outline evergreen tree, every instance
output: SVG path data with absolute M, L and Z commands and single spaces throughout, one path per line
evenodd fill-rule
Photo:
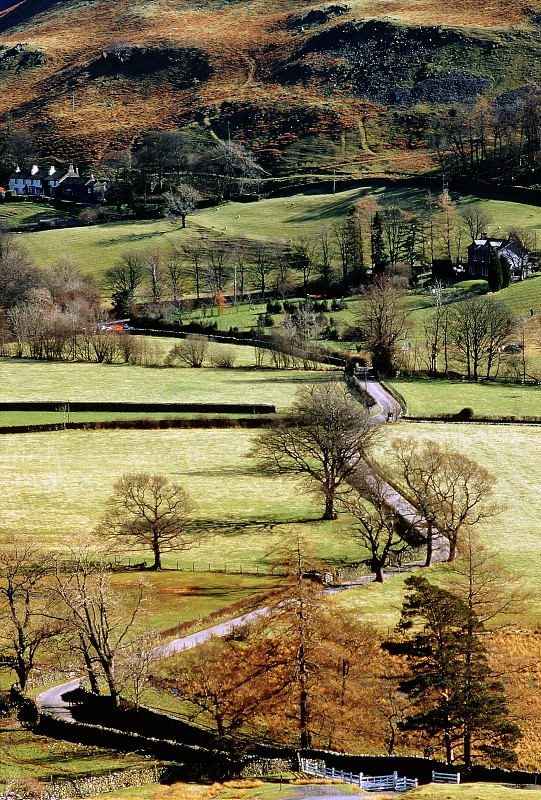
M 410 667 L 410 674 L 401 682 L 401 688 L 415 704 L 417 710 L 405 719 L 402 726 L 406 730 L 420 730 L 436 741 L 439 747 L 443 746 L 447 763 L 454 763 L 459 752 L 466 768 L 471 767 L 474 752 L 487 757 L 493 763 L 512 765 L 516 758 L 513 748 L 520 736 L 520 730 L 510 720 L 501 682 L 492 676 L 485 649 L 479 637 L 484 628 L 473 611 L 459 596 L 432 584 L 423 577 L 412 576 L 406 580 L 408 594 L 404 601 L 399 628 L 405 636 L 399 643 L 387 643 L 386 648 L 406 654 Z
M 381 216 L 378 210 L 373 217 L 371 236 L 371 252 L 373 272 L 374 276 L 383 273 L 389 262 L 386 253 L 383 235 L 383 229 Z
M 500 258 L 495 249 L 491 247 L 490 251 L 488 271 L 488 287 L 491 292 L 497 292 L 502 288 L 503 282 L 503 276 Z
M 502 284 L 501 288 L 506 288 L 509 286 L 511 279 L 511 265 L 508 258 L 504 256 L 500 256 L 500 261 L 502 273 Z

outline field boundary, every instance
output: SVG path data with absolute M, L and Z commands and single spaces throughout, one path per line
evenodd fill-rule
M 252 429 L 275 426 L 282 421 L 277 418 L 269 417 L 262 415 L 249 417 L 202 417 L 191 419 L 125 419 L 97 421 L 48 423 L 0 427 L 0 435 L 48 432 L 72 430 L 96 431 L 113 430 L 156 430 L 179 429 L 228 429 L 241 428 Z
M 419 423 L 439 423 L 462 424 L 500 425 L 505 425 L 536 426 L 541 425 L 541 419 L 532 419 L 504 418 L 500 419 L 482 418 L 458 419 L 451 416 L 405 416 L 401 418 L 406 422 Z
M 32 411 L 55 412 L 63 411 L 76 412 L 127 412 L 164 413 L 192 413 L 259 414 L 271 414 L 276 413 L 276 407 L 270 404 L 230 403 L 144 403 L 117 401 L 89 401 L 85 402 L 57 401 L 11 401 L 9 402 L 0 402 L 0 411 Z

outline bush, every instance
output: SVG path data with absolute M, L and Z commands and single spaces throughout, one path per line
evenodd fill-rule
M 290 301 L 284 301 L 283 307 L 283 311 L 291 315 L 294 314 L 297 309 L 297 305 L 294 303 Z
M 282 313 L 282 306 L 280 302 L 276 301 L 268 301 L 267 303 L 266 310 L 267 314 L 278 314 Z
M 347 304 L 342 300 L 333 299 L 331 305 L 331 310 L 334 311 L 342 311 L 346 309 L 347 308 Z
M 452 418 L 460 421 L 464 421 L 471 420 L 474 415 L 474 410 L 469 407 L 465 407 L 455 414 Z

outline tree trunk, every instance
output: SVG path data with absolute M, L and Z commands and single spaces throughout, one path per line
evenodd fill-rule
M 375 578 L 375 582 L 382 583 L 384 582 L 383 569 L 383 565 L 378 564 L 374 565 Z
M 425 566 L 430 566 L 432 561 L 433 555 L 433 532 L 432 525 L 428 522 L 427 529 L 427 551 L 425 563 Z
M 333 520 L 337 518 L 337 515 L 334 509 L 334 497 L 331 495 L 327 495 L 325 501 L 325 510 L 321 520 Z

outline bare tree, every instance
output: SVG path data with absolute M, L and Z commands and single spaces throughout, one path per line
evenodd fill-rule
M 492 223 L 492 219 L 490 215 L 483 204 L 477 203 L 460 206 L 458 213 L 467 228 L 471 241 L 473 241 L 480 238 L 482 234 L 486 234 L 489 227 Z
M 494 361 L 500 348 L 513 329 L 513 315 L 504 302 L 493 297 L 473 297 L 455 304 L 449 314 L 449 335 L 455 346 L 459 357 L 466 366 L 467 378 L 475 380 L 479 378 L 482 367 L 486 363 L 486 377 L 489 378 Z
M 368 552 L 367 564 L 374 573 L 376 582 L 382 583 L 384 579 L 383 571 L 391 562 L 394 557 L 399 557 L 421 540 L 413 526 L 409 525 L 386 501 L 386 484 L 379 476 L 359 469 L 350 481 L 353 489 L 342 501 L 344 507 L 355 519 L 355 525 L 347 534 L 348 539 L 352 539 Z
M 454 560 L 462 534 L 484 521 L 493 518 L 499 513 L 500 508 L 494 500 L 495 476 L 476 462 L 460 453 L 443 447 L 436 442 L 427 439 L 420 445 L 412 437 L 393 443 L 393 453 L 397 464 L 395 477 L 419 512 L 424 528 L 420 529 L 427 543 L 427 566 L 431 563 L 433 552 L 433 537 L 436 531 L 449 540 L 449 562 Z
M 20 542 L 14 535 L 4 539 L 0 548 L 0 623 L 2 627 L 2 636 L 0 642 L 0 669 L 12 671 L 16 674 L 20 689 L 24 692 L 30 675 L 35 666 L 37 654 L 43 649 L 44 645 L 60 632 L 60 626 L 53 620 L 48 612 L 51 601 L 48 583 L 52 569 L 51 555 L 38 548 L 35 542 Z
M 135 620 L 142 607 L 143 587 L 139 585 L 134 601 L 128 606 L 118 595 L 111 585 L 110 576 L 99 554 L 85 547 L 78 553 L 74 553 L 69 565 L 56 564 L 54 590 L 64 609 L 63 617 L 67 632 L 71 632 L 74 649 L 82 655 L 93 691 L 99 692 L 99 677 L 104 677 L 113 704 L 117 705 L 120 687 L 117 671 L 117 662 L 125 648 L 130 644 Z
M 102 534 L 125 546 L 150 550 L 154 559 L 151 569 L 157 570 L 162 568 L 161 558 L 163 553 L 183 551 L 194 547 L 201 538 L 199 533 L 186 528 L 187 519 L 193 507 L 187 493 L 181 485 L 170 481 L 167 477 L 141 472 L 124 474 L 115 483 L 99 528 Z
M 124 292 L 133 297 L 144 279 L 145 273 L 144 259 L 137 253 L 133 251 L 126 251 L 120 258 L 116 265 L 107 269 L 104 276 L 104 286 L 114 294 Z
M 209 352 L 209 343 L 206 337 L 198 335 L 189 335 L 185 339 L 178 342 L 169 353 L 168 360 L 170 364 L 180 361 L 190 367 L 195 368 L 201 368 Z
M 250 272 L 254 279 L 254 282 L 259 285 L 259 290 L 263 299 L 267 288 L 267 282 L 270 277 L 276 268 L 275 253 L 275 248 L 271 242 L 270 244 L 259 242 L 254 242 L 249 249 Z
M 377 372 L 385 375 L 390 373 L 393 369 L 398 345 L 406 329 L 407 316 L 404 305 L 405 292 L 393 286 L 390 279 L 378 276 L 372 285 L 362 292 L 362 304 L 359 323 L 361 330 L 362 338 L 372 355 L 372 365 Z
M 374 440 L 377 428 L 371 425 L 367 409 L 354 399 L 342 384 L 330 382 L 313 385 L 301 392 L 293 405 L 291 414 L 285 426 L 269 429 L 255 439 L 251 454 L 258 459 L 262 467 L 284 473 L 295 473 L 305 475 L 316 490 L 324 499 L 325 507 L 322 519 L 330 520 L 336 518 L 335 503 L 336 497 L 346 489 L 347 482 L 362 462 L 364 456 Z
M 164 194 L 164 198 L 169 215 L 173 219 L 180 216 L 182 223 L 182 228 L 186 228 L 186 217 L 194 212 L 201 199 L 200 193 L 193 187 L 184 183 L 179 184 L 174 192 L 169 191 Z
M 163 255 L 160 248 L 155 248 L 148 252 L 144 261 L 144 266 L 150 286 L 152 300 L 154 304 L 158 304 L 162 298 L 163 288 Z

